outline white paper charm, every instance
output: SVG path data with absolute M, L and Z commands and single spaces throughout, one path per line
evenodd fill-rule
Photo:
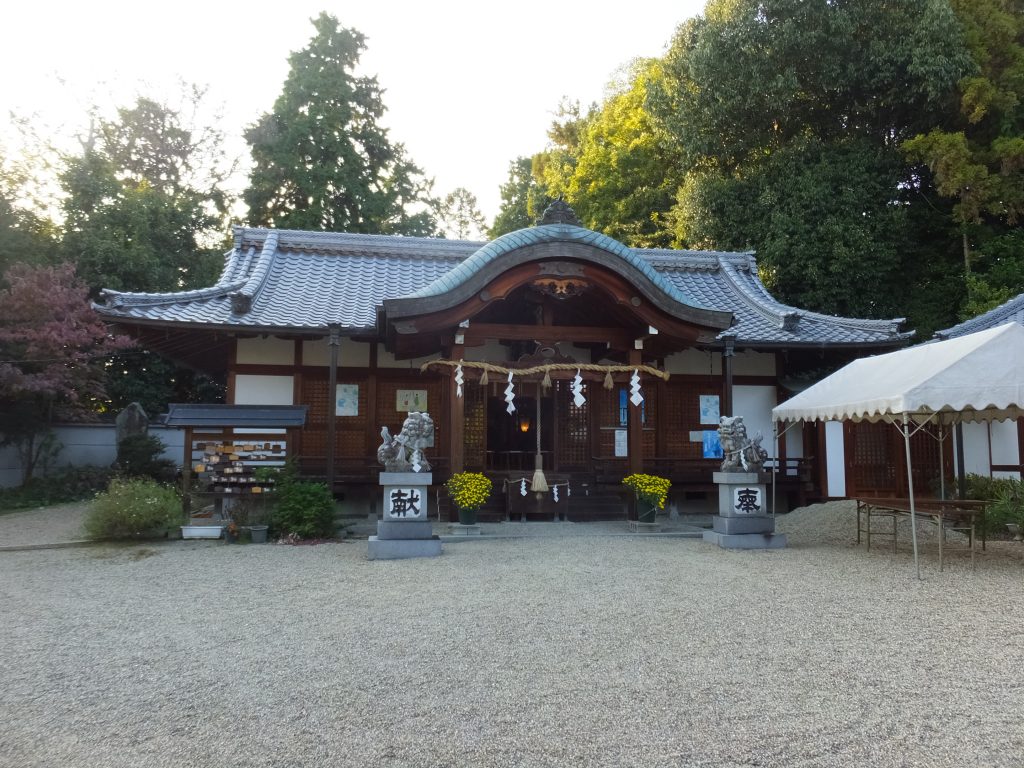
M 463 396 L 463 385 L 464 381 L 463 370 L 461 363 L 456 367 L 455 380 L 457 387 L 457 397 L 462 398 Z
M 508 383 L 506 389 L 504 390 L 505 398 L 504 398 L 507 404 L 506 412 L 510 414 L 517 410 L 513 402 L 515 397 L 514 392 L 514 387 L 512 382 L 513 374 L 510 370 L 508 376 Z
M 552 486 L 553 500 L 554 503 L 558 503 L 559 499 L 558 488 L 557 484 Z
M 573 400 L 574 404 L 577 408 L 581 407 L 585 404 L 586 400 L 583 393 L 584 387 L 579 368 L 571 384 L 571 391 L 573 395 Z
M 635 370 L 631 377 L 631 392 L 630 401 L 634 406 L 638 406 L 645 401 L 641 393 L 640 378 L 637 370 Z
M 526 478 L 522 478 L 520 486 L 520 496 L 527 496 Z

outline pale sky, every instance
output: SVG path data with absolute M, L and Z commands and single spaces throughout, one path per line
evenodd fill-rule
M 587 104 L 599 100 L 617 69 L 636 57 L 663 55 L 678 23 L 702 11 L 704 0 L 636 0 L 623 4 L 524 0 L 495 4 L 457 0 L 426 2 L 251 1 L 245 3 L 185 0 L 173 3 L 107 1 L 9 2 L 3 13 L 3 43 L 0 47 L 0 111 L 6 120 L 0 139 L 11 146 L 7 114 L 38 115 L 37 124 L 70 134 L 84 126 L 83 114 L 92 103 L 110 108 L 130 104 L 138 94 L 170 98 L 179 93 L 178 79 L 209 87 L 210 102 L 222 111 L 230 150 L 249 166 L 242 130 L 273 105 L 288 72 L 288 54 L 305 46 L 314 33 L 309 20 L 324 9 L 369 38 L 358 74 L 378 76 L 388 110 L 384 120 L 393 141 L 404 143 L 410 158 L 435 180 L 435 194 L 440 196 L 462 185 L 476 195 L 488 223 L 499 209 L 499 185 L 506 180 L 510 160 L 545 148 L 546 130 L 563 95 Z

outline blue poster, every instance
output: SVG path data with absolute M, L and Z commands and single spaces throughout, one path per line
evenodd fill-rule
M 707 459 L 719 459 L 723 458 L 723 452 L 719 437 L 718 430 L 705 430 L 703 433 L 703 457 Z

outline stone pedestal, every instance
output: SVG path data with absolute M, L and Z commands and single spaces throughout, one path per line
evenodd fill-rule
M 719 486 L 719 514 L 713 518 L 713 529 L 703 534 L 704 540 L 724 548 L 746 549 L 767 548 L 784 548 L 787 543 L 787 535 L 774 533 L 774 517 L 767 513 L 767 473 L 739 472 L 715 472 L 712 478 Z
M 368 538 L 368 559 L 397 559 L 417 557 L 433 557 L 442 554 L 441 540 L 433 534 L 428 514 L 429 489 L 433 476 L 429 473 L 403 472 L 381 472 L 380 478 L 383 494 L 382 519 L 378 521 L 377 535 Z

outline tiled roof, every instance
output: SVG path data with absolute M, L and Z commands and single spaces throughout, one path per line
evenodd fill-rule
M 97 310 L 109 321 L 135 321 L 143 324 L 230 328 L 265 331 L 323 332 L 334 323 L 348 330 L 375 329 L 377 309 L 385 299 L 436 295 L 458 285 L 477 269 L 514 250 L 544 239 L 589 244 L 618 256 L 646 275 L 671 297 L 687 306 L 730 312 L 735 316 L 734 326 L 722 333 L 734 336 L 737 343 L 771 346 L 892 344 L 911 335 L 899 331 L 900 320 L 859 320 L 826 316 L 789 307 L 777 302 L 758 280 L 753 254 L 703 251 L 633 250 L 603 235 L 568 224 L 551 224 L 510 233 L 490 243 L 423 238 L 236 228 L 234 247 L 227 254 L 221 279 L 211 288 L 177 293 L 142 294 L 105 291 Z
M 987 312 L 946 329 L 935 332 L 935 336 L 939 339 L 949 339 L 988 329 L 1011 322 L 1024 325 L 1024 294 L 1020 294 L 1007 302 Z

